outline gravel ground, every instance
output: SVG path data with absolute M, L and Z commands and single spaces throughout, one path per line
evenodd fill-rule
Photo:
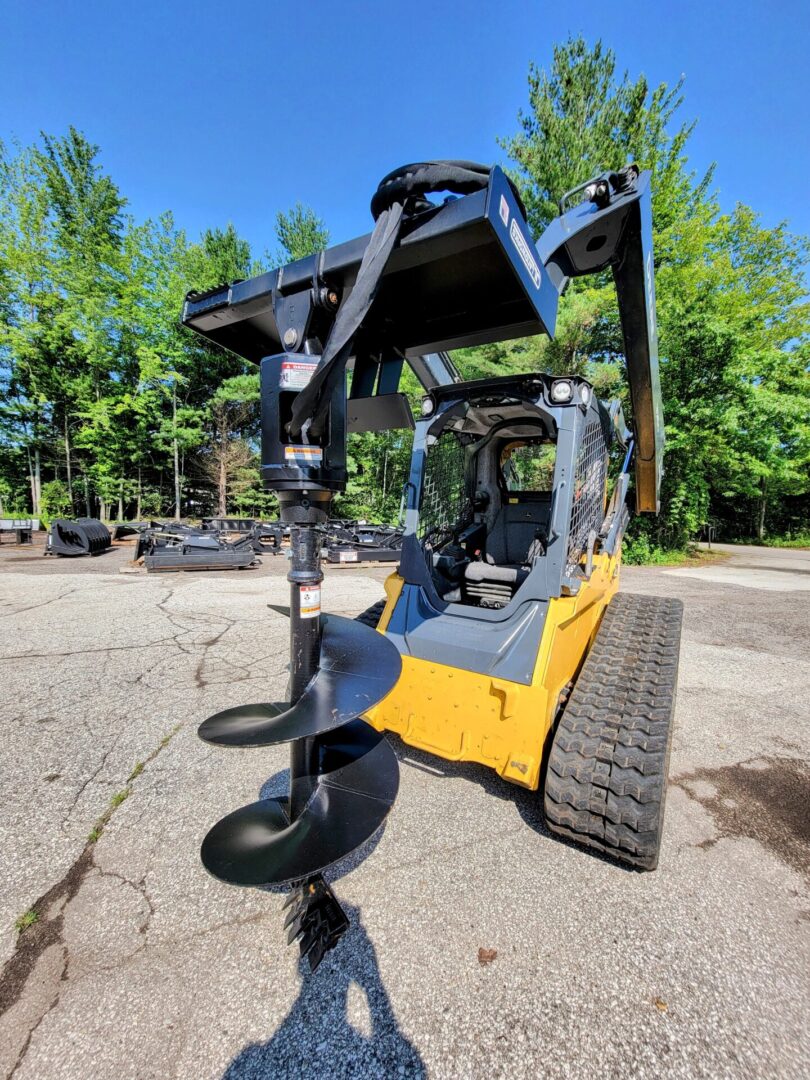
M 556 841 L 545 831 L 536 796 L 508 785 L 482 768 L 434 760 L 392 739 L 403 773 L 399 799 L 375 847 L 337 869 L 335 890 L 353 920 L 351 931 L 314 977 L 307 977 L 282 937 L 281 895 L 226 887 L 207 876 L 198 862 L 199 841 L 222 814 L 286 783 L 286 749 L 221 751 L 198 741 L 195 726 L 212 711 L 251 700 L 279 700 L 286 685 L 287 626 L 266 604 L 286 602 L 285 560 L 267 557 L 258 571 L 154 576 L 126 574 L 127 544 L 94 559 L 43 559 L 38 549 L 0 549 L 0 808 L 0 961 L 0 1074 L 26 1080 L 391 1076 L 472 1077 L 804 1077 L 810 1074 L 810 971 L 809 836 L 810 552 L 735 548 L 725 563 L 675 569 L 623 569 L 623 590 L 681 597 L 685 603 L 684 636 L 664 847 L 659 871 L 641 876 Z M 383 569 L 329 571 L 323 599 L 328 610 L 355 614 L 382 596 Z M 13 923 L 35 904 L 40 921 L 18 936 Z M 100 818 L 107 821 L 96 844 L 87 840 Z M 491 963 L 478 963 L 481 948 L 498 951 Z

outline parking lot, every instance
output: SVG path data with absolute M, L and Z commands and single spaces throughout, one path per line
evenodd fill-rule
M 381 837 L 331 875 L 353 929 L 311 978 L 282 934 L 282 894 L 229 888 L 205 875 L 197 853 L 206 829 L 227 811 L 286 785 L 287 748 L 229 751 L 208 746 L 195 737 L 200 720 L 226 706 L 284 697 L 289 624 L 266 605 L 287 602 L 286 560 L 266 556 L 260 570 L 162 575 L 127 574 L 127 544 L 94 559 L 60 560 L 10 545 L 0 549 L 0 793 L 0 961 L 0 1075 L 29 1080 L 335 1076 L 526 1077 L 805 1077 L 810 1074 L 810 901 L 810 552 L 735 547 L 723 561 L 677 568 L 624 568 L 623 590 L 683 598 L 685 619 L 664 848 L 658 872 L 638 875 L 553 839 L 544 827 L 538 796 L 506 784 L 482 768 L 430 758 L 391 738 L 401 763 L 401 792 Z M 353 615 L 383 596 L 384 569 L 328 569 L 324 609 Z M 33 908 L 39 920 L 19 935 L 14 921 Z

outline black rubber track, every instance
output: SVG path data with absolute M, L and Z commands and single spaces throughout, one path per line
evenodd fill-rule
M 387 601 L 384 599 L 377 602 L 356 617 L 356 621 L 360 622 L 374 629 L 376 629 L 385 607 Z
M 662 832 L 678 666 L 683 603 L 675 599 L 619 594 L 611 601 L 555 732 L 549 756 L 544 795 L 545 818 L 551 831 L 578 843 L 606 853 L 635 868 L 652 871 L 657 866 Z

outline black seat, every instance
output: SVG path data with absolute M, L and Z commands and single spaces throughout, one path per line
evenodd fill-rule
M 543 538 L 547 535 L 551 500 L 550 493 L 507 493 L 487 536 L 484 559 L 468 563 L 464 571 L 466 592 L 483 606 L 497 607 L 505 606 L 528 575 L 535 559 L 546 552 Z

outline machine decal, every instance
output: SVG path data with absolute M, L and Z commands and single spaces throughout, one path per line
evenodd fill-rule
M 499 209 L 500 216 L 505 226 L 508 225 L 509 219 L 509 207 L 505 196 L 502 194 L 500 198 Z
M 300 612 L 301 618 L 305 619 L 314 618 L 320 615 L 321 609 L 321 592 L 319 587 L 314 587 L 306 585 L 300 587 Z
M 513 217 L 509 232 L 510 238 L 527 270 L 531 278 L 535 288 L 539 290 L 541 282 L 541 275 L 540 270 L 519 227 L 517 220 Z
M 321 465 L 323 458 L 323 452 L 320 447 L 305 445 L 289 445 L 284 448 L 285 462 L 310 465 Z
M 281 363 L 279 382 L 279 388 L 283 390 L 301 390 L 308 385 L 317 367 L 317 363 L 286 360 Z

